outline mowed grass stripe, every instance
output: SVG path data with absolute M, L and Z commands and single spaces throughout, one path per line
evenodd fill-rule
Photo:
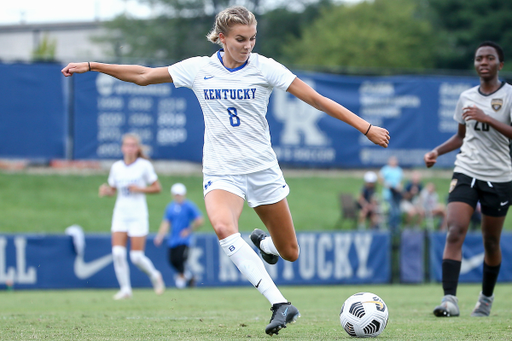
M 0 173 L 0 231 L 6 233 L 62 233 L 66 227 L 75 224 L 82 226 L 85 232 L 109 232 L 115 198 L 98 198 L 98 186 L 107 181 L 108 175 L 44 175 L 21 173 Z M 297 231 L 339 230 L 340 209 L 338 196 L 340 192 L 349 192 L 357 196 L 363 184 L 362 177 L 352 175 L 335 177 L 291 176 L 286 178 L 291 190 L 288 200 Z M 176 182 L 182 182 L 187 186 L 189 198 L 205 213 L 202 186 L 202 178 L 198 176 L 167 176 L 161 175 L 160 179 L 164 191 L 157 195 L 147 195 L 150 220 L 150 231 L 156 234 L 166 205 L 172 199 L 169 192 L 170 186 Z M 240 230 L 248 232 L 257 227 L 264 227 L 254 211 L 245 205 L 239 224 Z M 424 179 L 425 182 L 434 181 L 442 199 L 448 190 L 449 180 L 445 177 Z M 205 232 L 213 231 L 207 219 L 201 230 Z M 512 230 L 512 220 L 507 219 L 506 229 Z M 350 224 L 345 224 L 344 228 L 351 228 Z
M 124 301 L 112 301 L 113 290 L 26 291 L 0 292 L 2 307 L 0 314 L 0 340 L 24 340 L 37 339 L 60 340 L 256 340 L 269 339 L 263 331 L 271 315 L 268 302 L 253 287 L 212 289 L 168 290 L 161 296 L 156 296 L 151 290 L 143 289 L 135 290 L 133 299 Z M 473 308 L 480 290 L 480 285 L 460 285 L 458 293 L 462 316 L 455 318 L 436 318 L 432 313 L 434 306 L 439 304 L 442 291 L 440 285 L 389 285 L 290 287 L 281 287 L 283 294 L 300 309 L 302 316 L 296 323 L 281 331 L 275 338 L 286 340 L 342 340 L 350 338 L 339 325 L 339 311 L 345 299 L 354 293 L 361 291 L 371 291 L 382 297 L 388 306 L 390 314 L 388 326 L 378 339 L 393 340 L 510 340 L 512 336 L 512 310 L 507 298 L 512 295 L 512 286 L 499 284 L 496 289 L 496 298 L 490 318 L 471 318 L 469 314 Z

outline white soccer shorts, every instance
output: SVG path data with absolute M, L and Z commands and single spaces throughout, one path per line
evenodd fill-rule
M 149 232 L 149 224 L 147 218 L 127 218 L 117 217 L 114 215 L 112 219 L 112 223 L 111 232 L 126 232 L 129 237 L 138 237 L 147 236 Z
M 268 169 L 253 173 L 238 175 L 212 175 L 204 174 L 203 185 L 204 196 L 211 191 L 217 189 L 224 190 L 239 196 L 248 202 L 249 207 L 253 208 L 262 205 L 273 204 L 278 202 L 285 198 L 289 193 L 289 188 L 284 178 L 280 168 L 278 164 Z

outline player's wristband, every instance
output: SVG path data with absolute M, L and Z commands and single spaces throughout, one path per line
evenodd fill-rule
M 369 124 L 369 126 L 365 134 L 364 135 L 366 136 L 370 130 L 370 129 L 372 126 L 372 124 Z

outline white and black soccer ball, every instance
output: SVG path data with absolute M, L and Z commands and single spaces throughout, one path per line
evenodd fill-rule
M 387 324 L 389 311 L 387 306 L 381 298 L 375 294 L 367 292 L 360 292 L 349 297 L 344 303 L 341 309 L 340 316 L 340 321 L 343 328 L 350 336 L 357 337 L 376 337 L 384 330 Z

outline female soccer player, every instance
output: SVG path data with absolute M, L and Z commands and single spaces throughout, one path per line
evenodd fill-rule
M 134 134 L 124 134 L 121 148 L 123 155 L 123 160 L 117 161 L 112 165 L 108 179 L 108 184 L 102 184 L 99 189 L 99 197 L 117 195 L 112 221 L 112 249 L 114 268 L 121 290 L 113 296 L 117 300 L 132 298 L 129 268 L 126 258 L 127 254 L 126 247 L 129 236 L 131 245 L 130 258 L 135 265 L 149 276 L 157 294 L 162 294 L 165 288 L 161 273 L 155 269 L 152 262 L 144 254 L 146 238 L 149 231 L 148 212 L 145 194 L 157 193 L 161 192 L 161 186 L 151 163 L 147 160 L 142 151 L 139 137 Z
M 286 300 L 268 274 L 260 258 L 242 238 L 238 230 L 238 222 L 245 200 L 256 212 L 270 233 L 270 238 L 260 230 L 253 231 L 251 239 L 260 250 L 265 260 L 276 263 L 278 255 L 289 261 L 295 261 L 300 254 L 292 219 L 286 198 L 289 192 L 271 145 L 269 129 L 265 116 L 270 95 L 274 87 L 285 90 L 318 109 L 353 126 L 373 142 L 387 148 L 390 136 L 387 130 L 372 125 L 337 103 L 320 95 L 278 62 L 252 52 L 256 39 L 256 20 L 253 14 L 245 8 L 236 6 L 224 10 L 218 14 L 213 28 L 207 37 L 212 42 L 222 45 L 221 49 L 209 57 L 193 57 L 167 67 L 153 68 L 131 65 L 112 65 L 97 63 L 70 63 L 61 72 L 66 76 L 91 71 L 106 73 L 121 80 L 141 85 L 169 82 L 173 82 L 176 87 L 187 87 L 193 90 L 202 108 L 205 122 L 205 139 L 203 152 L 204 194 L 207 214 L 219 239 L 221 248 L 244 275 L 272 304 L 272 317 L 266 329 L 266 334 L 273 335 L 300 316 L 299 311 Z
M 469 226 L 470 220 L 478 201 L 481 201 L 483 242 L 485 251 L 483 270 L 482 290 L 471 316 L 489 316 L 494 298 L 493 292 L 500 269 L 501 260 L 500 237 L 507 212 L 512 199 L 512 170 L 509 145 L 509 141 L 512 137 L 511 117 L 512 113 L 512 86 L 499 79 L 499 73 L 504 63 L 503 48 L 492 42 L 484 42 L 475 50 L 474 65 L 480 79 L 480 85 L 465 91 L 461 94 L 457 104 L 454 119 L 459 123 L 457 133 L 445 142 L 424 156 L 425 165 L 430 168 L 435 164 L 437 157 L 460 147 L 460 152 L 456 158 L 454 172 L 450 186 L 447 210 L 448 232 L 443 256 L 442 271 L 442 280 L 444 295 L 441 304 L 434 309 L 435 316 L 459 316 L 458 300 L 456 294 L 462 259 L 462 245 Z

